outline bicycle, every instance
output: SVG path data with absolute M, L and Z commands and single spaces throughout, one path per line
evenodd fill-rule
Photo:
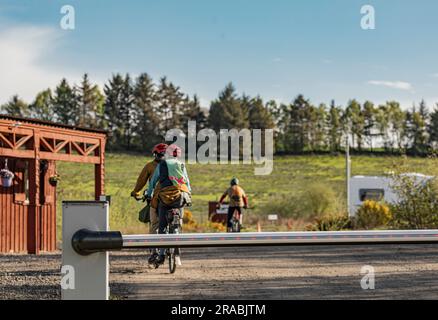
M 167 218 L 168 224 L 166 228 L 166 234 L 182 234 L 182 208 L 174 208 L 168 210 L 167 214 Z M 177 265 L 181 265 L 181 250 L 177 246 L 173 248 L 168 248 L 165 250 L 165 254 L 168 260 L 169 271 L 172 275 L 175 271 Z M 154 267 L 158 268 L 159 264 Z
M 165 234 L 182 234 L 182 212 L 183 208 L 169 208 L 166 215 L 167 221 L 167 225 L 165 229 Z M 170 248 L 166 248 L 164 252 L 165 256 L 168 261 L 169 272 L 172 274 L 176 271 L 176 266 L 181 264 L 181 249 L 177 247 L 172 247 Z M 161 264 L 156 261 L 153 264 L 153 266 L 156 270 Z
M 235 209 L 233 213 L 233 215 L 231 219 L 231 225 L 230 232 L 241 232 L 242 224 L 241 217 L 242 217 L 240 212 L 236 209 Z
M 237 209 L 236 209 L 233 214 L 231 221 L 231 232 L 240 232 L 241 228 L 240 217 L 240 215 Z

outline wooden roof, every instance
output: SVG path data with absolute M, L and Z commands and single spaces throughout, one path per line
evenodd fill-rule
M 36 119 L 30 118 L 12 116 L 4 114 L 0 114 L 0 119 L 15 121 L 26 124 L 26 123 L 31 124 L 43 126 L 55 127 L 65 129 L 81 131 L 93 133 L 105 134 L 107 136 L 108 132 L 104 130 L 100 129 L 95 129 L 69 125 L 53 122 Z
M 5 115 L 0 115 L 0 156 L 33 159 L 37 159 L 56 160 L 100 164 L 103 163 L 105 148 L 105 143 L 107 136 L 106 131 L 95 129 L 90 129 L 72 126 L 51 122 Z

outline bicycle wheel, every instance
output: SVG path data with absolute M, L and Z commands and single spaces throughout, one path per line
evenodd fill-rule
M 169 248 L 168 263 L 169 261 L 169 271 L 172 275 L 176 270 L 176 261 L 175 248 Z
M 176 271 L 177 261 L 179 258 L 179 248 L 169 248 L 168 250 L 168 254 L 169 272 L 172 274 Z M 171 227 L 169 230 L 171 234 L 179 234 L 179 228 L 177 227 Z
M 174 251 L 175 255 L 175 257 L 176 265 L 182 266 L 181 259 L 181 248 L 177 247 L 176 247 Z M 179 226 L 175 229 L 175 233 L 177 234 L 182 234 L 181 225 L 177 225 Z
M 232 222 L 232 232 L 240 232 L 240 224 L 238 220 L 237 219 L 233 219 Z

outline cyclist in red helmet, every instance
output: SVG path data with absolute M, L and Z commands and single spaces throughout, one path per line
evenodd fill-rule
M 158 193 L 159 234 L 163 234 L 168 224 L 168 215 L 169 211 L 176 209 L 180 210 L 180 216 L 183 217 L 183 206 L 191 206 L 191 187 L 185 164 L 178 159 L 181 155 L 181 148 L 174 144 L 168 146 L 166 153 L 166 157 L 159 162 L 148 186 L 147 194 L 147 198 L 151 199 L 153 193 L 154 197 Z M 164 263 L 165 258 L 164 249 L 160 249 L 160 253 L 155 262 L 156 267 Z M 159 191 L 155 190 L 159 184 Z
M 131 191 L 131 196 L 137 199 L 141 198 L 142 194 L 141 192 L 151 178 L 158 164 L 165 156 L 168 145 L 164 143 L 159 143 L 153 147 L 152 152 L 154 159 L 146 164 L 142 170 L 138 178 L 135 186 L 132 192 Z M 159 184 L 155 187 L 155 191 L 150 202 L 150 216 L 149 233 L 156 234 L 158 230 L 159 222 L 157 210 L 158 206 L 158 193 L 160 188 Z M 148 260 L 150 263 L 154 262 L 157 256 L 157 252 L 154 250 Z
M 152 151 L 153 154 L 156 159 L 158 157 L 160 161 L 164 156 L 166 151 L 166 150 L 168 147 L 168 145 L 164 143 L 160 143 L 156 145 L 155 145 Z

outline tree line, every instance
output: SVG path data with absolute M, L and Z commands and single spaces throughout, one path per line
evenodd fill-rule
M 184 93 L 179 86 L 162 76 L 156 83 L 148 74 L 144 73 L 134 79 L 128 74 L 114 74 L 107 82 L 102 90 L 84 74 L 79 84 L 71 84 L 64 78 L 53 90 L 49 88 L 38 93 L 32 103 L 26 103 L 16 95 L 0 107 L 0 112 L 14 116 L 27 117 L 77 126 L 104 129 L 109 132 L 108 145 L 109 150 L 132 151 L 143 151 L 162 141 L 167 130 L 177 128 L 187 133 L 187 122 L 191 120 L 196 121 L 198 130 L 205 128 L 211 128 L 217 132 L 221 129 L 274 129 L 275 149 L 277 153 L 292 154 L 330 152 L 335 153 L 343 150 L 347 137 L 353 150 L 359 152 L 405 153 L 416 155 L 426 155 L 434 152 L 438 147 L 438 104 L 433 110 L 429 109 L 424 101 L 407 109 L 403 109 L 398 101 L 389 101 L 384 104 L 376 105 L 370 101 L 360 102 L 355 99 L 350 100 L 346 106 L 337 105 L 334 100 L 328 104 L 322 103 L 316 105 L 300 94 L 289 103 L 278 103 L 273 100 L 265 101 L 259 96 L 254 97 L 244 94 L 238 94 L 232 83 L 227 84 L 215 100 L 210 103 L 209 110 L 203 109 L 197 96 Z

